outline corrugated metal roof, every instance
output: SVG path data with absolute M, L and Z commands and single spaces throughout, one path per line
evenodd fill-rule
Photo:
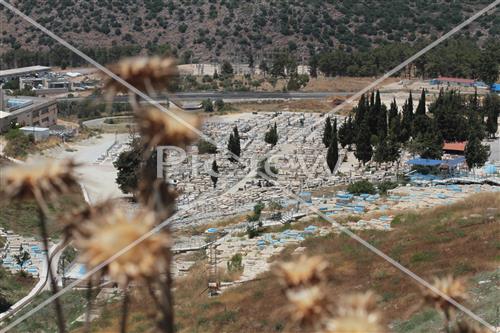
M 0 71 L 0 77 L 13 75 L 17 75 L 25 73 L 43 71 L 47 71 L 51 69 L 51 67 L 43 66 L 36 65 L 36 66 L 23 67 L 19 68 L 9 69 Z
M 466 141 L 462 142 L 448 142 L 444 143 L 443 150 L 462 151 L 466 150 L 465 149 Z
M 441 81 L 459 83 L 466 83 L 471 84 L 475 82 L 475 80 L 462 78 L 444 77 L 438 77 L 437 80 Z

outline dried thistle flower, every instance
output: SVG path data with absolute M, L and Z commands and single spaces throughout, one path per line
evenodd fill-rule
M 320 256 L 310 257 L 302 255 L 297 261 L 293 262 L 283 263 L 278 266 L 276 270 L 276 275 L 280 278 L 281 282 L 285 287 L 290 288 L 317 284 L 325 280 L 325 269 L 329 266 Z
M 2 186 L 4 194 L 9 200 L 19 199 L 20 200 L 25 199 L 50 198 L 54 198 L 55 196 L 67 193 L 78 186 L 77 178 L 74 175 L 77 164 L 71 160 L 55 161 L 51 159 L 46 161 L 38 161 L 33 163 L 13 166 L 4 169 L 2 177 Z
M 451 276 L 448 276 L 444 278 L 435 278 L 433 284 L 434 288 L 435 288 L 448 296 L 458 302 L 462 302 L 467 299 L 466 286 L 463 279 L 455 279 Z M 455 308 L 452 304 L 440 295 L 431 290 L 426 288 L 422 290 L 423 295 L 425 303 L 432 306 L 442 311 L 447 319 L 450 319 L 451 311 Z
M 81 251 L 81 261 L 89 268 L 93 268 L 101 264 L 151 231 L 155 223 L 155 215 L 150 212 L 140 212 L 132 218 L 128 218 L 116 208 L 114 211 L 85 225 L 86 233 L 75 238 L 75 246 Z M 150 281 L 159 278 L 161 274 L 167 273 L 169 269 L 171 238 L 166 232 L 157 232 L 144 239 L 104 267 L 104 272 L 121 285 L 126 286 L 131 280 L 141 280 Z
M 340 317 L 330 320 L 326 325 L 326 329 L 322 332 L 327 333 L 377 333 L 390 332 L 377 323 L 372 322 L 366 318 L 360 317 Z
M 380 320 L 380 315 L 377 310 L 376 305 L 378 298 L 373 292 L 369 291 L 365 293 L 358 293 L 341 297 L 338 303 L 337 317 L 331 320 L 327 324 L 327 332 L 346 332 L 353 333 L 384 332 L 379 322 Z
M 156 108 L 151 107 L 139 111 L 137 114 L 139 128 L 144 141 L 150 149 L 159 145 L 170 145 L 183 146 L 188 144 L 197 139 L 197 135 L 192 128 L 199 128 L 201 124 L 201 119 L 196 115 L 181 111 L 172 111 L 182 122 L 174 118 L 168 114 Z M 185 125 L 187 123 L 191 128 Z
M 165 90 L 168 86 L 168 82 L 174 77 L 178 75 L 175 59 L 167 57 L 158 57 L 160 56 L 148 57 L 141 56 L 137 57 L 125 58 L 114 64 L 109 66 L 109 69 L 115 74 L 139 90 L 144 92 L 152 89 L 159 90 Z M 106 75 L 104 78 L 104 88 L 107 92 L 108 97 L 111 97 L 118 92 L 128 92 L 128 88 L 112 78 Z
M 82 236 L 89 236 L 87 232 L 83 226 L 83 224 L 93 219 L 97 219 L 103 216 L 108 213 L 111 213 L 115 207 L 114 207 L 112 202 L 108 200 L 101 202 L 94 205 L 86 205 L 82 207 L 76 208 L 69 213 L 62 216 L 58 219 L 59 223 L 63 226 L 63 234 L 65 235 L 66 239 L 70 239 L 74 234 L 78 233 Z
M 287 312 L 289 313 L 292 320 L 303 326 L 316 327 L 328 316 L 328 304 L 325 292 L 318 286 L 313 286 L 312 287 L 308 287 L 286 290 L 286 296 L 289 302 L 289 303 L 286 307 Z
M 338 305 L 338 309 L 337 311 L 339 316 L 344 317 L 352 316 L 355 317 L 365 317 L 369 319 L 369 321 L 375 322 L 379 320 L 380 317 L 377 311 L 377 301 L 380 299 L 371 291 L 363 293 L 357 293 L 349 295 L 344 296 L 339 300 Z
M 150 177 L 143 177 L 138 186 L 137 197 L 142 205 L 151 209 L 156 213 L 158 219 L 161 220 L 168 218 L 175 210 L 175 200 L 179 194 L 163 179 L 153 179 Z

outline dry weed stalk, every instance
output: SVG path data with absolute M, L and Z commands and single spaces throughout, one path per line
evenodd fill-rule
M 386 332 L 379 323 L 380 315 L 376 308 L 377 298 L 373 292 L 369 292 L 362 294 L 355 294 L 342 297 L 338 301 L 336 314 L 330 309 L 333 307 L 326 292 L 326 271 L 328 264 L 320 257 L 307 257 L 303 255 L 295 262 L 282 263 L 275 269 L 275 273 L 283 286 L 285 295 L 289 303 L 285 308 L 293 321 L 299 324 L 308 331 L 320 332 L 343 333 L 347 332 L 351 333 Z
M 473 324 L 467 321 L 458 321 L 452 328 L 450 332 L 453 333 L 491 333 L 491 331 L 484 327 L 480 326 L 476 324 Z
M 185 124 L 175 119 L 168 114 L 154 107 L 151 107 L 137 110 L 137 116 L 139 124 L 139 128 L 144 142 L 147 143 L 147 150 L 151 149 L 159 145 L 170 145 L 175 143 L 176 146 L 183 147 L 197 139 L 197 135 L 194 131 L 187 129 Z M 180 119 L 194 128 L 199 128 L 201 124 L 201 119 L 196 115 L 181 111 L 171 111 Z
M 433 287 L 459 303 L 467 300 L 467 290 L 465 282 L 463 279 L 456 279 L 451 276 L 449 276 L 442 278 L 434 278 Z M 426 288 L 422 290 L 423 299 L 425 304 L 432 306 L 438 310 L 443 314 L 445 321 L 445 330 L 449 332 L 449 324 L 455 312 L 455 306 L 443 297 L 432 290 Z
M 325 280 L 325 271 L 328 265 L 321 257 L 317 256 L 313 257 L 309 257 L 302 255 L 297 261 L 284 263 L 279 265 L 276 270 L 276 274 L 279 278 L 283 286 L 287 288 L 293 288 L 303 286 L 314 285 L 320 283 Z
M 116 209 L 113 212 L 97 218 L 82 226 L 85 235 L 77 235 L 75 242 L 76 247 L 81 251 L 81 260 L 88 268 L 93 268 L 103 263 L 146 234 L 154 227 L 156 220 L 153 212 L 140 212 L 132 218 L 127 217 L 120 210 Z M 160 275 L 168 273 L 169 251 L 172 239 L 161 231 L 145 239 L 104 267 L 102 273 L 110 276 L 112 280 L 117 282 L 126 289 L 128 282 L 142 280 L 148 281 L 156 278 Z
M 102 214 L 81 213 L 83 218 L 90 216 L 90 221 L 77 228 L 69 227 L 68 231 L 73 231 L 75 243 L 81 252 L 81 259 L 88 267 L 95 267 L 139 239 L 143 239 L 142 241 L 105 266 L 104 273 L 123 287 L 125 292 L 122 310 L 121 331 L 126 332 L 129 298 L 128 289 L 134 287 L 129 283 L 136 282 L 146 284 L 157 310 L 157 329 L 162 332 L 174 332 L 172 281 L 170 269 L 172 258 L 170 247 L 172 242 L 170 232 L 167 227 L 147 238 L 142 237 L 171 215 L 175 209 L 175 199 L 177 195 L 173 188 L 162 179 L 157 178 L 156 165 L 152 166 L 150 157 L 158 145 L 173 145 L 182 147 L 192 142 L 197 138 L 192 132 L 192 127 L 200 128 L 201 121 L 198 117 L 184 112 L 175 112 L 181 122 L 158 109 L 150 107 L 141 107 L 137 101 L 135 93 L 129 91 L 130 100 L 137 119 L 142 140 L 143 150 L 136 195 L 142 208 L 132 219 L 116 210 Z M 115 74 L 139 90 L 153 95 L 168 88 L 170 81 L 178 72 L 173 59 L 160 57 L 136 57 L 122 60 L 116 64 L 109 67 Z M 107 101 L 111 102 L 112 97 L 118 92 L 127 92 L 126 88 L 111 78 L 106 78 L 104 88 Z M 187 128 L 183 122 L 187 122 L 191 128 Z
M 170 81 L 179 74 L 178 73 L 175 59 L 167 57 L 153 56 L 155 57 L 140 57 L 125 58 L 114 64 L 108 68 L 119 77 L 139 90 L 143 92 L 147 92 L 151 94 L 155 92 L 167 89 Z M 130 93 L 127 87 L 110 77 L 106 75 L 107 76 L 103 76 L 104 82 L 104 88 L 108 102 L 118 92 Z
M 40 161 L 6 168 L 2 173 L 2 178 L 0 182 L 2 185 L 2 196 L 10 200 L 27 200 L 32 199 L 36 201 L 38 207 L 40 223 L 40 233 L 45 251 L 48 268 L 48 275 L 51 285 L 52 292 L 55 294 L 59 291 L 56 279 L 52 270 L 52 260 L 49 250 L 49 237 L 47 227 L 47 220 L 49 216 L 48 202 L 60 195 L 69 193 L 78 187 L 78 183 L 75 174 L 76 165 L 72 160 L 56 161 Z M 59 332 L 66 332 L 65 321 L 60 300 L 56 298 L 54 304 L 55 307 Z
M 365 293 L 360 293 L 342 296 L 339 300 L 336 317 L 330 320 L 327 325 L 326 332 L 333 333 L 338 332 L 365 333 L 374 332 L 387 332 L 380 324 L 381 315 L 377 310 L 377 304 L 378 298 L 373 292 L 369 291 Z

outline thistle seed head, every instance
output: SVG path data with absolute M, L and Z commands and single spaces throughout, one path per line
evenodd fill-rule
M 5 168 L 2 173 L 1 182 L 4 196 L 10 200 L 34 199 L 39 195 L 46 199 L 52 199 L 59 195 L 68 193 L 78 187 L 78 183 L 75 174 L 75 170 L 77 165 L 74 161 L 70 160 L 57 161 L 53 160 L 39 161 L 27 164 L 13 166 Z
M 112 213 L 93 220 L 85 225 L 85 233 L 77 236 L 75 240 L 75 245 L 81 254 L 80 260 L 90 269 L 103 263 L 117 254 L 122 253 L 119 257 L 104 266 L 103 270 L 113 280 L 124 286 L 129 282 L 134 280 L 153 281 L 169 271 L 171 237 L 165 232 L 158 232 L 151 234 L 151 230 L 156 223 L 154 214 L 150 212 L 140 212 L 132 218 L 128 218 L 116 208 Z M 129 248 L 130 244 L 135 246 Z M 122 252 L 127 248 L 127 252 Z
M 325 280 L 325 271 L 328 265 L 320 256 L 311 257 L 307 257 L 303 255 L 297 261 L 284 263 L 279 265 L 276 270 L 276 274 L 280 279 L 281 283 L 287 288 L 294 288 L 302 286 L 315 285 Z

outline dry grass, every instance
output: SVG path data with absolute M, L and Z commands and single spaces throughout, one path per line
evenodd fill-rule
M 497 236 L 500 232 L 500 212 L 487 209 L 500 206 L 500 195 L 491 193 L 472 195 L 463 201 L 452 205 L 398 215 L 393 224 L 394 230 L 390 232 L 367 231 L 359 232 L 360 236 L 428 281 L 434 276 L 452 275 L 467 278 L 479 272 L 497 269 L 499 260 Z M 282 310 L 286 303 L 286 298 L 281 292 L 277 279 L 269 273 L 262 274 L 254 281 L 228 290 L 220 297 L 208 299 L 204 291 L 207 283 L 205 265 L 198 263 L 187 278 L 177 281 L 175 293 L 176 305 L 176 321 L 179 332 L 267 332 L 284 330 L 296 332 L 297 327 L 289 327 L 286 313 Z M 406 320 L 420 309 L 414 306 L 420 302 L 420 288 L 406 276 L 347 236 L 335 234 L 307 239 L 300 246 L 306 246 L 305 253 L 310 256 L 321 255 L 331 264 L 326 273 L 329 283 L 324 292 L 332 296 L 353 292 L 372 290 L 382 297 L 379 307 L 385 314 L 386 324 L 396 319 Z M 134 309 L 134 315 L 144 318 L 134 323 L 135 327 L 147 327 L 148 320 L 145 314 L 148 306 L 142 303 Z M 274 260 L 290 260 L 297 245 L 288 248 Z M 110 325 L 100 332 L 109 332 Z

